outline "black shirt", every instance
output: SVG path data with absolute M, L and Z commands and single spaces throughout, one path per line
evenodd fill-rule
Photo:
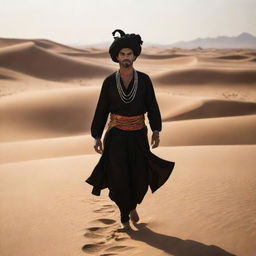
M 147 114 L 149 121 L 150 127 L 152 131 L 156 130 L 161 131 L 162 128 L 161 117 L 153 86 L 150 77 L 146 74 L 137 70 L 138 76 L 138 87 L 135 98 L 134 97 L 133 101 L 127 104 L 122 101 L 117 90 L 115 72 L 108 76 L 103 82 L 99 98 L 94 116 L 91 127 L 91 133 L 92 137 L 97 138 L 101 138 L 109 113 L 111 113 L 126 116 L 132 116 L 144 114 L 147 112 Z M 123 89 L 126 93 L 130 92 L 133 86 L 134 78 L 133 78 L 129 85 L 127 89 L 125 87 L 121 78 L 121 85 Z

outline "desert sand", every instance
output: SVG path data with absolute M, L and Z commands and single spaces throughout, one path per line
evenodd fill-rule
M 0 38 L 0 211 L 0 256 L 75 256 L 83 255 L 104 256 L 233 256 L 256 256 L 256 173 L 256 49 L 186 49 L 144 48 L 141 55 L 134 64 L 135 68 L 151 76 L 162 115 L 163 125 L 159 147 L 151 151 L 157 155 L 176 163 L 174 170 L 166 184 L 154 194 L 149 190 L 142 204 L 137 207 L 141 219 L 137 225 L 132 225 L 133 230 L 126 233 L 117 232 L 119 225 L 119 211 L 109 198 L 107 188 L 100 197 L 91 195 L 91 186 L 84 182 L 90 174 L 100 157 L 93 149 L 93 139 L 90 135 L 90 127 L 102 82 L 105 77 L 118 69 L 118 65 L 111 60 L 106 49 L 78 49 L 48 40 L 38 39 L 25 40 Z

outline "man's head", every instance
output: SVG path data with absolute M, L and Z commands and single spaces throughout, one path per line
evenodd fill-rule
M 133 63 L 136 59 L 137 58 L 134 54 L 132 49 L 128 48 L 122 48 L 119 52 L 117 56 L 116 57 L 116 58 L 118 61 L 120 65 L 121 66 L 127 68 L 133 65 Z
M 109 53 L 111 57 L 114 62 L 119 62 L 120 64 L 120 60 L 118 60 L 118 58 L 120 59 L 122 54 L 126 54 L 126 52 L 124 53 L 123 50 L 124 49 L 128 49 L 131 51 L 134 58 L 134 60 L 132 60 L 132 62 L 140 55 L 141 51 L 141 46 L 143 42 L 141 39 L 140 35 L 130 34 L 126 34 L 121 30 L 116 30 L 112 33 L 115 39 L 113 43 L 111 45 L 109 49 Z M 118 32 L 120 33 L 120 37 L 115 37 L 115 33 Z M 122 49 L 122 53 L 121 51 Z

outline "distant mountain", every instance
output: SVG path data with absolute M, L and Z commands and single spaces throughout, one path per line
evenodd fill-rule
M 181 48 L 188 48 L 188 49 L 201 47 L 202 48 L 256 48 L 256 37 L 249 33 L 244 32 L 239 35 L 234 37 L 224 36 L 220 36 L 213 38 L 210 37 L 206 38 L 199 38 L 189 41 L 180 41 L 170 44 L 165 45 L 146 42 L 143 43 L 143 47 L 153 47 L 176 48 L 174 47 Z M 81 49 L 91 48 L 95 48 L 108 49 L 112 42 L 101 42 L 103 43 L 89 44 L 80 45 L 78 43 L 77 45 L 73 44 L 72 46 Z
M 209 38 L 198 38 L 194 40 L 190 41 L 180 41 L 172 44 L 166 45 L 164 46 L 170 48 L 174 47 L 185 48 L 195 48 L 199 47 L 204 48 L 256 48 L 256 37 L 249 33 L 244 32 L 237 36 L 236 37 L 220 36 L 213 38 L 207 37 Z

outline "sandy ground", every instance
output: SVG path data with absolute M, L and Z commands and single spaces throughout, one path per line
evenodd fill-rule
M 108 197 L 107 189 L 98 197 L 91 195 L 91 188 L 85 181 L 100 158 L 93 150 L 93 140 L 90 134 L 90 126 L 103 79 L 119 67 L 109 59 L 107 50 L 93 49 L 77 49 L 46 40 L 0 39 L 0 208 L 0 254 L 4 256 L 55 256 L 59 255 L 130 256 L 169 256 L 256 256 L 256 183 L 255 174 L 256 158 L 256 50 L 244 49 L 193 49 L 189 50 L 175 49 L 145 48 L 135 63 L 135 68 L 149 74 L 153 81 L 163 120 L 160 147 L 152 150 L 157 156 L 176 162 L 173 173 L 167 183 L 153 195 L 149 190 L 143 202 L 138 208 L 140 222 L 127 233 L 116 232 L 119 226 L 119 211 Z

